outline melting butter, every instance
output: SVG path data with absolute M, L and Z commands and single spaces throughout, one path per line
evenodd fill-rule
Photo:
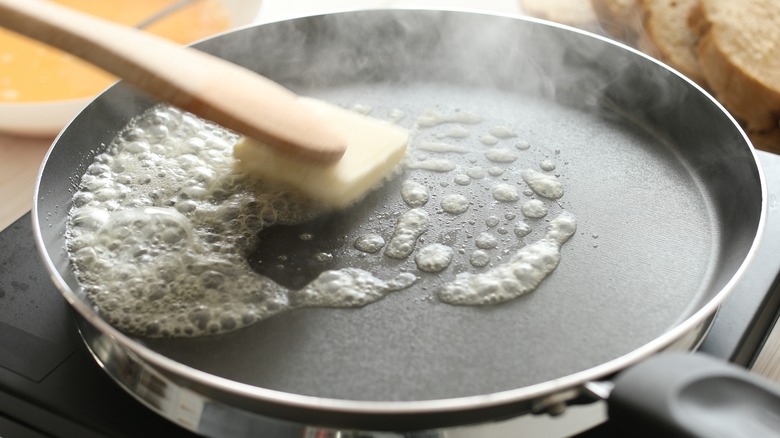
M 490 146 L 496 145 L 499 141 L 499 139 L 491 135 L 485 135 L 479 138 L 479 140 L 483 145 Z
M 439 133 L 435 136 L 440 139 L 450 138 L 457 139 L 462 139 L 466 138 L 470 136 L 470 133 L 465 127 L 458 125 L 450 127 L 446 132 Z
M 548 225 L 546 234 L 543 238 L 518 250 L 507 263 L 502 264 L 484 273 L 474 274 L 466 272 L 458 274 L 455 280 L 445 285 L 438 293 L 438 298 L 444 302 L 456 305 L 485 305 L 502 303 L 519 297 L 536 289 L 543 280 L 553 272 L 560 262 L 560 248 L 576 232 L 576 221 L 574 215 L 564 211 Z
M 415 254 L 415 262 L 418 268 L 422 271 L 432 273 L 436 273 L 442 271 L 448 267 L 452 260 L 454 252 L 452 248 L 443 244 L 435 243 L 422 248 Z
M 463 146 L 440 142 L 421 142 L 415 146 L 415 149 L 429 152 L 444 153 L 454 153 L 463 154 L 467 153 L 471 150 Z
M 504 125 L 498 125 L 491 128 L 490 127 L 489 134 L 499 139 L 507 139 L 517 137 L 513 130 L 509 127 Z
M 429 195 L 427 189 L 421 184 L 412 180 L 406 180 L 402 183 L 401 194 L 402 198 L 409 207 L 415 208 L 424 206 L 429 201 Z
M 419 207 L 409 210 L 399 217 L 392 236 L 385 250 L 385 256 L 395 259 L 405 259 L 414 251 L 417 240 L 427 229 L 429 225 L 429 214 L 424 210 Z
M 459 194 L 451 194 L 444 197 L 441 202 L 441 206 L 444 211 L 450 214 L 455 215 L 463 214 L 468 210 L 469 206 L 468 198 L 463 195 Z
M 525 201 L 521 207 L 521 211 L 523 215 L 529 218 L 541 218 L 547 215 L 549 209 L 542 201 L 535 199 Z
M 353 244 L 355 248 L 362 252 L 373 254 L 379 252 L 385 244 L 384 238 L 378 234 L 370 233 L 358 237 Z
M 492 194 L 495 200 L 506 203 L 518 201 L 519 197 L 518 188 L 514 186 L 505 183 L 501 183 L 494 186 L 492 190 Z
M 171 107 L 157 106 L 139 116 L 96 158 L 83 175 L 67 225 L 67 249 L 85 296 L 107 322 L 132 335 L 152 337 L 188 337 L 226 333 L 298 307 L 360 307 L 411 283 L 400 275 L 392 285 L 368 272 L 355 269 L 325 271 L 302 290 L 290 290 L 253 271 L 246 260 L 246 255 L 256 247 L 258 231 L 276 224 L 295 224 L 304 222 L 319 214 L 319 209 L 309 201 L 235 171 L 232 149 L 238 138 L 235 134 Z M 333 258 L 331 253 L 317 253 L 313 258 L 324 262 Z M 303 242 L 315 236 L 301 235 Z
M 453 170 L 457 167 L 451 160 L 445 159 L 428 159 L 424 160 L 413 161 L 405 164 L 408 169 L 419 169 L 445 173 Z
M 448 123 L 477 124 L 482 122 L 482 118 L 474 113 L 466 111 L 460 111 L 446 114 L 433 110 L 427 110 L 420 115 L 417 119 L 417 126 L 421 128 L 426 128 Z
M 518 159 L 518 155 L 507 148 L 499 147 L 488 149 L 485 153 L 486 158 L 491 161 L 501 163 L 510 163 L 515 161 Z
M 69 251 L 88 298 L 108 321 L 124 331 L 143 336 L 198 336 L 228 332 L 299 307 L 361 307 L 426 279 L 401 269 L 389 278 L 380 278 L 367 271 L 351 268 L 326 271 L 300 290 L 289 290 L 248 268 L 245 256 L 257 246 L 257 231 L 278 224 L 298 224 L 321 213 L 312 203 L 236 173 L 231 150 L 236 135 L 171 107 L 156 107 L 131 126 L 88 169 L 74 198 L 68 233 Z M 501 245 L 523 245 L 516 240 L 501 237 L 513 231 L 519 240 L 531 234 L 532 226 L 522 221 L 501 225 L 501 216 L 513 222 L 517 215 L 512 203 L 520 199 L 519 175 L 528 187 L 523 194 L 542 197 L 524 202 L 519 211 L 527 218 L 542 218 L 550 212 L 546 202 L 562 197 L 563 186 L 556 176 L 528 169 L 519 173 L 509 164 L 519 159 L 531 144 L 521 140 L 511 147 L 478 148 L 460 142 L 424 141 L 415 145 L 420 154 L 406 163 L 407 179 L 401 183 L 400 198 L 409 208 L 384 230 L 363 233 L 334 253 L 314 253 L 312 263 L 330 262 L 341 250 L 358 251 L 361 258 L 412 259 L 418 271 L 441 275 L 447 279 L 438 294 L 440 301 L 460 305 L 486 305 L 509 300 L 535 289 L 559 263 L 561 246 L 571 237 L 576 227 L 574 216 L 565 211 L 550 222 L 543 238 L 516 251 L 507 263 Z M 475 212 L 488 207 L 498 209 L 483 222 L 490 232 L 475 231 L 473 252 L 437 243 L 425 245 L 422 235 L 438 221 L 474 226 L 480 222 L 467 213 L 473 203 Z M 419 128 L 455 123 L 433 137 L 461 139 L 469 137 L 469 131 L 460 124 L 481 124 L 481 117 L 463 110 L 445 114 L 433 111 L 423 113 L 416 121 Z M 491 145 L 517 136 L 509 126 L 496 125 L 486 135 L 471 142 Z M 458 170 L 452 180 L 462 192 L 470 185 L 467 198 L 463 193 L 441 194 L 429 189 L 450 183 L 426 172 L 447 172 Z M 447 277 L 447 269 L 457 257 L 468 258 L 468 263 L 458 263 L 458 270 L 470 265 L 473 271 Z M 426 157 L 422 154 L 468 154 L 457 161 Z M 556 169 L 553 160 L 543 160 L 538 168 L 548 172 Z M 407 116 L 402 110 L 392 110 L 387 116 L 397 122 Z M 305 242 L 317 239 L 309 233 L 298 236 Z M 373 108 L 355 106 L 354 110 L 369 113 Z M 438 198 L 441 210 L 427 202 Z M 393 217 L 389 214 L 373 216 L 379 219 Z
M 562 197 L 564 193 L 564 189 L 562 183 L 553 175 L 546 174 L 530 169 L 526 169 L 522 171 L 522 178 L 535 193 L 546 198 L 553 199 L 557 199 Z

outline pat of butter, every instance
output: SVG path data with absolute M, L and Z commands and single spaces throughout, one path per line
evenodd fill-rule
M 240 169 L 263 179 L 285 183 L 325 206 L 338 209 L 347 207 L 360 199 L 369 191 L 375 188 L 392 173 L 405 154 L 409 135 L 408 131 L 391 123 L 362 115 L 315 99 L 301 98 L 302 102 L 308 106 L 329 124 L 340 131 L 347 142 L 346 152 L 338 162 L 330 165 L 311 163 L 275 151 L 251 139 L 241 138 L 234 148 L 234 156 L 239 159 L 238 165 Z

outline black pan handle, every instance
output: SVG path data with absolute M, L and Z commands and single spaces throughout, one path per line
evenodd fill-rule
M 608 399 L 608 410 L 610 426 L 621 432 L 621 436 L 691 437 L 780 437 L 780 386 L 753 374 L 742 368 L 699 353 L 664 353 L 653 357 L 621 373 L 614 381 L 615 385 Z

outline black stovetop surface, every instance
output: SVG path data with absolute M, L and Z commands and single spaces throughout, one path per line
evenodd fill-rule
M 32 237 L 31 219 L 29 213 L 0 233 L 0 392 L 0 437 L 12 438 L 69 437 L 130 437 L 143 436 L 187 437 L 192 435 L 152 412 L 119 387 L 103 372 L 87 350 L 78 333 L 70 307 L 53 285 L 41 263 Z M 757 256 L 742 281 L 720 310 L 700 350 L 741 365 L 749 366 L 777 317 L 780 295 L 778 276 L 780 267 L 780 156 L 761 152 L 759 156 L 765 169 L 769 191 L 769 212 L 766 232 Z M 608 424 L 583 435 L 592 436 L 611 436 Z
M 162 436 L 167 437 L 192 436 L 148 409 L 119 387 L 98 365 L 89 352 L 78 333 L 72 310 L 51 281 L 39 258 L 32 236 L 30 214 L 28 213 L 0 234 L 0 358 L 0 438 L 75 437 L 121 437 Z

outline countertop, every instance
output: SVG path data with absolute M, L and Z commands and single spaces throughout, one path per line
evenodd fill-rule
M 37 173 L 53 138 L 27 138 L 0 134 L 0 218 L 0 229 L 3 229 L 31 209 Z M 470 2 L 466 0 L 448 2 L 431 0 L 425 2 L 415 1 L 380 0 L 372 2 L 358 2 L 354 0 L 332 0 L 326 5 L 333 10 L 350 9 L 357 5 L 364 6 L 369 3 L 376 7 L 387 6 L 410 6 L 474 8 L 476 3 L 482 9 L 513 13 L 521 12 L 517 2 L 510 0 L 483 0 L 479 2 Z M 753 371 L 780 383 L 780 328 L 775 327 L 768 338 L 754 366 Z M 268 21 L 288 16 L 301 15 L 316 9 L 322 10 L 322 2 L 308 1 L 285 2 L 281 0 L 265 0 L 257 18 L 257 22 Z

